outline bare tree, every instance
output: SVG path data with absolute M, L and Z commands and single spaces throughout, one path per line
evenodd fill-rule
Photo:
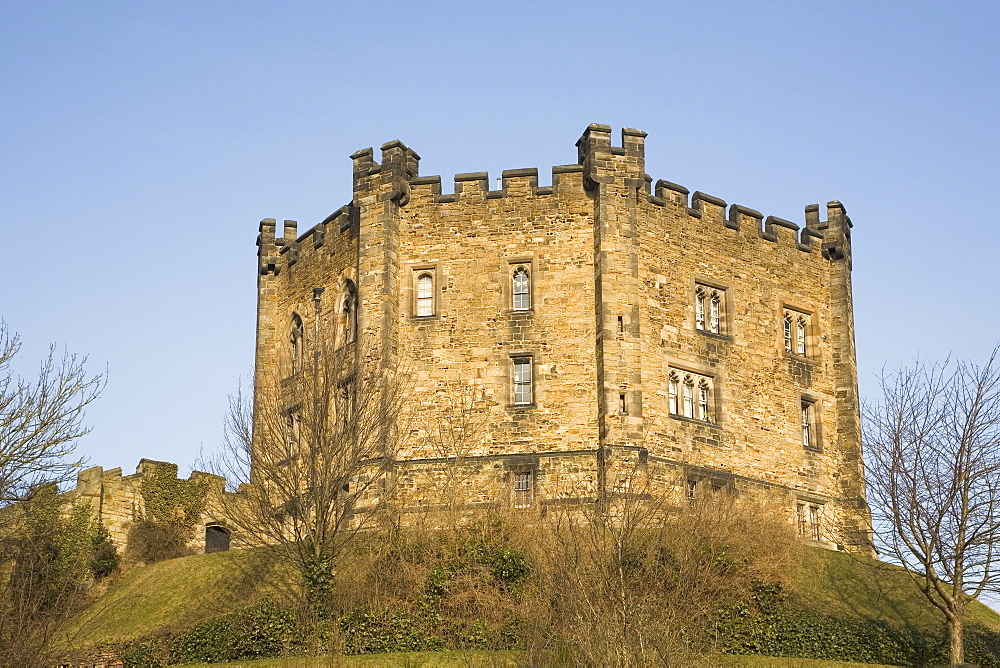
M 379 364 L 379 356 L 366 351 L 360 340 L 340 345 L 321 343 L 313 352 L 311 361 L 297 366 L 294 374 L 284 378 L 258 378 L 253 402 L 242 392 L 232 399 L 223 453 L 209 467 L 224 477 L 242 493 L 222 496 L 223 509 L 239 541 L 245 545 L 272 545 L 279 557 L 298 571 L 309 610 L 320 616 L 329 615 L 339 556 L 357 533 L 371 525 L 388 497 L 388 475 L 402 431 L 398 422 L 401 397 L 400 374 Z
M 967 602 L 987 591 L 997 591 L 1000 580 L 1000 373 L 997 348 L 985 365 L 963 362 L 930 363 L 918 360 L 914 366 L 881 376 L 881 399 L 864 407 L 864 428 L 868 489 L 877 544 L 881 552 L 908 569 L 931 604 L 941 611 L 946 621 L 951 665 L 964 663 L 963 624 Z
M 86 406 L 100 394 L 105 382 L 104 375 L 87 376 L 84 367 L 87 359 L 66 352 L 57 358 L 55 345 L 51 346 L 47 357 L 42 361 L 37 380 L 31 382 L 13 375 L 11 365 L 20 348 L 20 338 L 0 320 L 0 507 L 25 499 L 43 482 L 61 482 L 74 474 L 83 461 L 73 457 L 76 439 L 88 433 L 90 429 L 82 424 Z

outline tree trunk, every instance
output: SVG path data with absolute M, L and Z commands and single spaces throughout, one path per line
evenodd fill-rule
M 964 665 L 963 621 L 960 609 L 954 614 L 948 616 L 947 623 L 947 628 L 949 640 L 949 655 L 950 665 Z

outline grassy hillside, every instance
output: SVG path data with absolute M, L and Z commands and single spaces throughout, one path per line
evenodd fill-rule
M 266 550 L 252 549 L 182 557 L 131 569 L 116 580 L 69 624 L 61 636 L 66 643 L 77 646 L 139 637 L 159 631 L 185 628 L 268 597 L 280 600 L 289 593 L 280 590 L 275 583 L 280 580 Z
M 72 621 L 62 638 L 67 645 L 81 646 L 140 637 L 158 632 L 185 628 L 264 598 L 280 600 L 292 593 L 288 584 L 283 591 L 280 582 L 294 582 L 293 574 L 282 575 L 270 561 L 268 550 L 236 550 L 228 552 L 185 557 L 133 569 L 121 576 Z M 836 617 L 887 622 L 895 626 L 937 633 L 942 624 L 936 610 L 927 603 L 913 581 L 902 569 L 862 557 L 824 550 L 809 549 L 787 592 L 789 606 Z M 979 603 L 969 607 L 969 622 L 1000 631 L 1000 615 Z
M 796 607 L 836 617 L 888 622 L 894 626 L 934 632 L 944 626 L 941 614 L 925 598 L 912 578 L 902 568 L 860 556 L 820 549 L 812 549 L 796 575 L 789 594 L 789 603 Z M 989 629 L 1000 630 L 1000 615 L 985 605 L 974 603 L 968 609 L 967 623 L 980 625 Z

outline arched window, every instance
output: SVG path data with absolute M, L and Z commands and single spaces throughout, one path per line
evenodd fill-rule
M 357 338 L 358 322 L 358 299 L 356 286 L 353 281 L 347 280 L 345 288 L 346 294 L 344 298 L 342 310 L 343 312 L 343 341 L 345 344 L 354 342 Z
M 528 310 L 531 308 L 530 287 L 530 277 L 526 268 L 520 265 L 514 272 L 512 286 L 512 306 L 514 310 Z
M 787 352 L 792 352 L 793 349 L 792 344 L 792 314 L 786 313 L 783 321 L 784 345 Z
M 706 295 L 704 290 L 701 286 L 696 289 L 695 300 L 695 312 L 696 328 L 700 330 L 705 330 L 705 307 Z
M 291 370 L 292 376 L 301 370 L 304 351 L 304 332 L 302 319 L 296 312 L 292 317 L 289 338 L 290 350 Z
M 804 317 L 800 316 L 797 320 L 796 325 L 796 353 L 800 355 L 805 355 L 806 351 L 806 321 Z
M 808 329 L 811 313 L 788 307 L 784 307 L 783 312 L 783 332 L 784 346 L 787 353 L 804 357 L 808 355 Z
M 710 388 L 708 382 L 704 379 L 699 383 L 698 398 L 698 420 L 711 421 L 710 410 Z
M 230 550 L 231 536 L 230 531 L 219 525 L 211 524 L 205 526 L 205 553 L 211 553 Z
M 678 404 L 679 379 L 677 373 L 671 372 L 669 376 L 668 386 L 669 398 L 669 412 L 674 415 L 679 415 Z
M 694 392 L 694 383 L 691 377 L 689 376 L 684 379 L 683 398 L 683 413 L 684 417 L 693 418 L 694 414 L 693 396 Z
M 417 280 L 416 316 L 430 316 L 434 315 L 434 281 L 433 276 L 429 273 L 425 272 L 418 275 Z
M 719 295 L 717 292 L 713 292 L 710 301 L 710 319 L 709 323 L 711 332 L 716 333 L 721 333 L 721 300 Z

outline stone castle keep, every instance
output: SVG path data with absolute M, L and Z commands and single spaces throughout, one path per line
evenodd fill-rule
M 609 126 L 590 125 L 577 143 L 577 163 L 552 168 L 552 186 L 540 187 L 536 168 L 503 171 L 500 190 L 491 190 L 487 173 L 456 174 L 453 194 L 442 194 L 441 176 L 419 176 L 419 155 L 398 140 L 383 145 L 378 162 L 371 148 L 353 153 L 353 200 L 301 235 L 294 221 L 285 221 L 279 238 L 273 218 L 260 223 L 256 367 L 257 393 L 294 372 L 296 361 L 314 343 L 313 319 L 337 323 L 340 346 L 376 342 L 384 368 L 403 368 L 410 379 L 402 420 L 413 428 L 389 462 L 395 486 L 417 507 L 439 503 L 440 481 L 459 455 L 465 466 L 466 501 L 472 505 L 504 497 L 514 506 L 542 510 L 556 503 L 619 494 L 639 483 L 660 489 L 678 503 L 727 490 L 767 492 L 782 502 L 804 538 L 847 549 L 867 543 L 868 516 L 862 467 L 851 287 L 850 220 L 840 202 L 806 206 L 803 226 L 646 175 L 643 132 L 625 128 L 616 147 Z M 430 426 L 454 419 L 454 397 L 472 397 L 466 410 L 479 426 L 458 453 L 435 445 Z

